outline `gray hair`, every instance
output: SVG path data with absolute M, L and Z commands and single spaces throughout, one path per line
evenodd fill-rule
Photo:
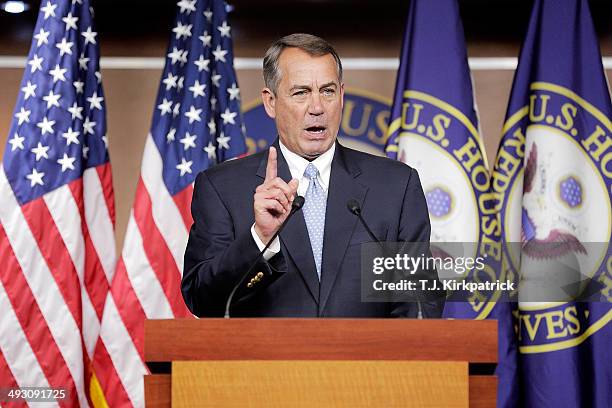
M 342 79 L 342 66 L 340 58 L 336 51 L 328 42 L 321 38 L 310 34 L 298 33 L 294 33 L 281 38 L 271 45 L 266 52 L 263 61 L 263 73 L 265 86 L 276 93 L 280 80 L 281 73 L 278 65 L 280 56 L 284 49 L 293 47 L 304 51 L 312 56 L 323 56 L 328 54 L 332 55 L 336 63 L 338 78 L 341 83 Z

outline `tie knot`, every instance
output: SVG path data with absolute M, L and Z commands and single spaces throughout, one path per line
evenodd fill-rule
M 318 169 L 311 163 L 309 163 L 306 168 L 304 172 L 304 175 L 310 179 L 316 179 L 319 173 Z

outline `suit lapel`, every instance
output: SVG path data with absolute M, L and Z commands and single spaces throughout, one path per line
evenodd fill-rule
M 292 217 L 280 235 L 281 240 L 298 269 L 308 288 L 315 301 L 319 303 L 319 283 L 316 268 L 306 225 L 302 211 L 300 211 Z M 278 140 L 272 145 L 277 148 L 278 156 L 278 176 L 287 182 L 291 180 L 291 174 L 287 163 L 280 150 Z M 260 164 L 257 175 L 265 180 L 265 174 L 267 162 L 267 153 Z
M 349 199 L 356 199 L 362 206 L 368 189 L 355 179 L 360 173 L 360 169 L 352 162 L 345 160 L 345 150 L 340 144 L 336 144 L 336 152 L 333 159 L 327 200 L 323 252 L 320 303 L 319 310 L 323 311 L 332 289 L 341 266 L 344 256 L 357 222 L 357 217 L 348 211 L 346 204 Z

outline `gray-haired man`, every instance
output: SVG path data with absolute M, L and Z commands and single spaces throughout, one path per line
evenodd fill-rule
M 324 39 L 308 34 L 293 34 L 280 39 L 269 48 L 264 59 L 264 87 L 262 97 L 266 111 L 276 122 L 279 138 L 269 150 L 242 159 L 222 164 L 199 174 L 195 186 L 192 207 L 193 223 L 186 252 L 182 288 L 184 298 L 191 311 L 198 316 L 222 316 L 227 296 L 269 242 L 270 246 L 240 289 L 232 309 L 232 316 L 337 317 L 416 317 L 417 303 L 361 302 L 360 244 L 372 240 L 363 226 L 347 209 L 347 201 L 357 200 L 365 218 L 378 239 L 390 241 L 429 242 L 430 226 L 426 204 L 417 172 L 405 164 L 355 151 L 342 146 L 336 140 L 342 113 L 344 90 L 341 61 L 334 49 Z M 289 220 L 279 238 L 269 241 L 288 216 L 296 194 L 305 197 L 304 209 Z M 423 303 L 423 316 L 440 317 L 444 302 Z

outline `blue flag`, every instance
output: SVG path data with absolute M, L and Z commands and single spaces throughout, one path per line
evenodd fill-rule
M 537 407 L 608 407 L 612 398 L 612 360 L 609 347 L 612 343 L 611 311 L 612 287 L 610 243 L 612 160 L 612 107 L 597 40 L 586 0 L 536 0 L 515 77 L 492 181 L 493 192 L 498 195 L 504 242 L 504 258 L 509 260 L 508 271 L 520 275 L 518 326 L 521 405 Z M 552 300 L 540 290 L 533 291 L 534 271 L 545 272 L 536 278 L 568 283 L 563 289 L 573 286 L 580 290 Z M 572 263 L 579 273 L 569 280 L 566 266 Z M 593 288 L 587 303 L 578 296 Z M 544 261 L 556 267 L 541 270 Z
M 387 155 L 407 163 L 419 171 L 428 206 L 431 223 L 432 254 L 443 258 L 465 256 L 473 257 L 485 256 L 492 277 L 502 279 L 494 271 L 500 271 L 501 253 L 501 232 L 494 197 L 490 192 L 490 177 L 484 148 L 480 136 L 462 24 L 456 0 L 434 1 L 413 0 L 410 5 L 388 134 Z M 446 302 L 444 316 L 452 318 L 476 319 L 499 318 L 500 350 L 498 371 L 499 381 L 498 406 L 514 405 L 514 381 L 515 360 L 514 335 L 510 304 L 498 302 L 497 295 L 474 292 L 468 295 L 456 294 Z M 480 271 L 469 271 L 461 278 L 472 281 L 480 279 L 477 275 Z

